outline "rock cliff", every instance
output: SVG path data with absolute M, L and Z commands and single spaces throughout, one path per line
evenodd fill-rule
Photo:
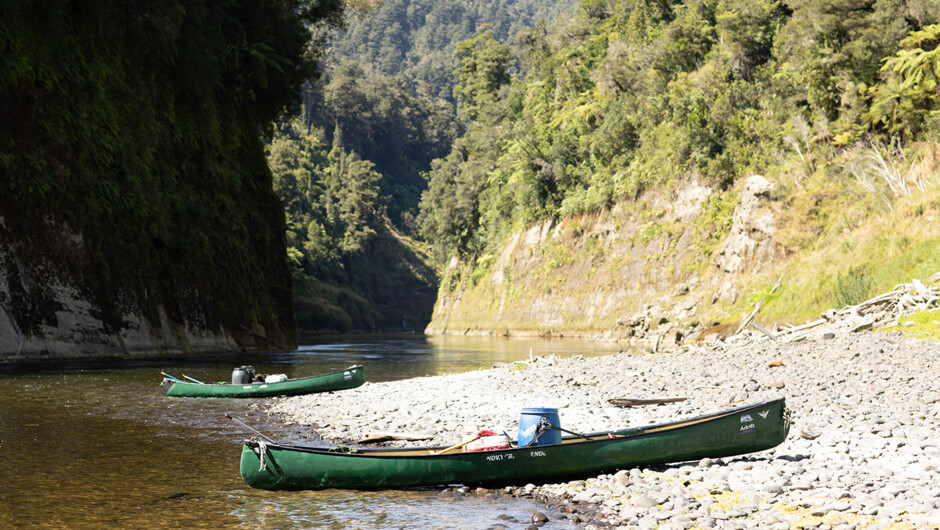
M 784 252 L 773 238 L 777 221 L 769 194 L 774 185 L 762 176 L 751 176 L 720 200 L 716 191 L 693 180 L 681 185 L 672 194 L 645 198 L 642 203 L 622 203 L 603 213 L 545 222 L 512 234 L 496 256 L 483 256 L 470 274 L 459 275 L 464 265 L 453 259 L 445 278 L 428 332 L 457 334 L 556 335 L 606 338 L 653 345 L 676 340 L 714 324 L 714 304 L 733 303 L 740 295 L 741 275 L 767 267 Z M 728 226 L 716 233 L 714 216 L 724 208 L 730 216 Z
M 281 3 L 233 2 L 137 3 L 104 0 L 93 2 L 7 3 L 0 19 L 0 236 L 0 361 L 76 357 L 97 357 L 289 348 L 296 343 L 283 208 L 275 193 L 264 153 L 263 133 L 290 102 L 314 65 L 308 57 L 309 23 L 336 15 L 339 4 L 312 11 L 283 9 Z
M 247 286 L 247 296 L 242 299 L 246 308 L 256 307 L 240 314 L 255 316 L 235 317 L 236 312 L 225 314 L 219 307 L 220 298 L 230 299 L 228 293 L 219 293 L 205 281 L 205 271 L 190 271 L 190 275 L 180 275 L 168 270 L 158 273 L 161 277 L 123 277 L 119 282 L 108 279 L 101 265 L 91 259 L 83 236 L 65 227 L 48 221 L 41 227 L 10 226 L 10 221 L 0 217 L 0 361 L 47 360 L 71 358 L 125 357 L 289 348 L 297 344 L 290 304 L 290 279 L 286 261 L 270 260 L 271 269 L 258 272 L 274 281 L 267 283 L 252 278 L 233 276 L 226 279 L 234 292 Z M 138 260 L 140 256 L 126 255 L 126 261 Z M 168 283 L 174 287 L 163 290 L 157 286 Z

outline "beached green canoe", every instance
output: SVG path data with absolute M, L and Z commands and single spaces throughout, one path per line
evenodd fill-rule
M 326 374 L 294 379 L 273 383 L 228 384 L 224 383 L 209 383 L 203 384 L 186 382 L 164 378 L 161 385 L 164 395 L 172 397 L 209 397 L 232 398 L 250 398 L 297 395 L 342 390 L 361 386 L 365 380 L 364 367 L 354 366 L 343 370 Z
M 255 439 L 244 442 L 239 471 L 247 484 L 258 489 L 289 490 L 337 488 L 350 489 L 381 489 L 454 484 L 509 484 L 546 482 L 555 479 L 593 475 L 638 466 L 733 456 L 769 449 L 781 444 L 789 430 L 789 415 L 783 399 L 779 399 L 675 422 L 610 432 L 593 433 L 584 438 L 562 438 L 563 443 L 474 452 L 453 451 L 437 454 L 443 447 L 376 449 L 338 447 L 330 449 L 287 445 Z

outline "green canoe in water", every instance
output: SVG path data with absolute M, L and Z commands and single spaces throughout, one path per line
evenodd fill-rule
M 215 383 L 192 383 L 164 378 L 161 387 L 165 396 L 176 397 L 254 398 L 297 395 L 351 389 L 362 385 L 365 380 L 364 367 L 354 366 L 343 370 L 326 374 L 294 379 L 273 383 L 256 383 L 237 384 Z
M 789 432 L 789 413 L 782 398 L 757 404 L 664 424 L 564 438 L 561 443 L 472 452 L 445 451 L 443 447 L 376 449 L 342 447 L 324 448 L 282 445 L 275 442 L 255 439 L 244 442 L 241 455 L 240 472 L 247 484 L 258 489 L 287 490 L 338 488 L 349 489 L 384 489 L 453 484 L 482 484 L 497 485 L 546 482 L 557 479 L 595 475 L 632 467 L 733 456 L 769 449 L 781 444 Z

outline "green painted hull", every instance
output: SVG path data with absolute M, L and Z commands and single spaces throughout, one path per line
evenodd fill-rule
M 338 488 L 349 489 L 385 489 L 452 484 L 493 484 L 536 483 L 565 478 L 594 475 L 632 467 L 740 455 L 773 448 L 783 442 L 789 432 L 789 416 L 783 398 L 686 420 L 613 432 L 592 434 L 596 439 L 567 438 L 560 444 L 477 452 L 450 452 L 434 456 L 428 452 L 443 448 L 364 449 L 343 448 L 348 452 L 325 449 L 245 441 L 241 455 L 240 472 L 247 484 L 258 489 L 289 490 Z M 261 453 L 265 464 L 261 470 Z
M 361 386 L 365 380 L 364 368 L 360 366 L 355 366 L 347 369 L 327 374 L 288 380 L 276 383 L 228 384 L 203 384 L 173 381 L 165 378 L 162 384 L 164 395 L 171 397 L 206 397 L 229 398 L 254 398 L 297 395 L 342 390 Z

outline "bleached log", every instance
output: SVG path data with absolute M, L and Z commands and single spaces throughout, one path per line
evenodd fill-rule
M 777 338 L 771 333 L 755 322 L 751 322 L 750 325 L 752 327 L 763 333 L 765 335 L 772 340 L 776 342 Z
M 608 399 L 608 403 L 618 407 L 629 407 L 651 405 L 657 405 L 685 401 L 687 397 L 678 397 L 676 398 L 656 398 L 650 399 L 628 398 L 616 398 Z
M 827 323 L 827 320 L 823 318 L 798 326 L 794 327 L 781 331 L 777 336 L 785 334 L 788 335 L 813 328 Z

